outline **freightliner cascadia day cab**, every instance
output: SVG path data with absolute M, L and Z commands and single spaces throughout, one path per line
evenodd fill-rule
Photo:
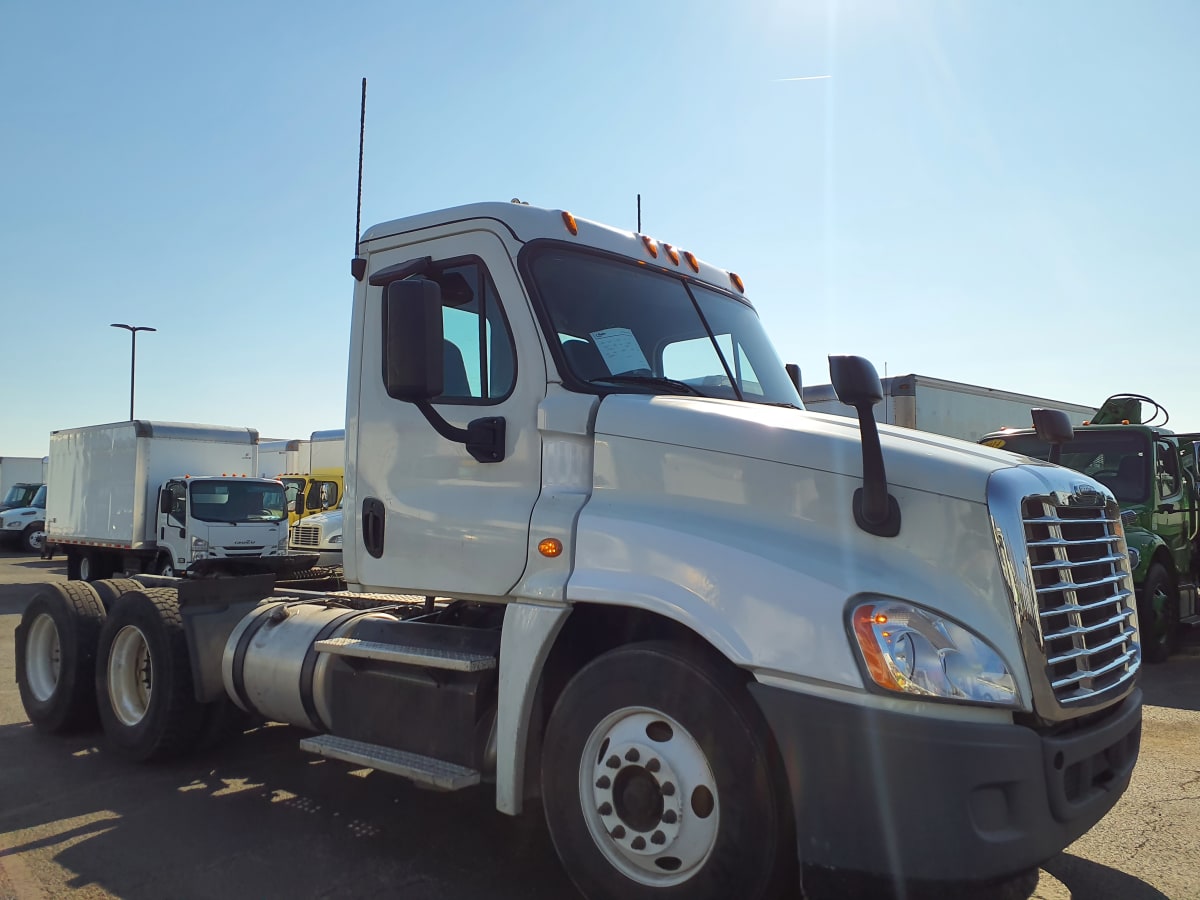
M 88 581 L 111 578 L 116 572 L 174 575 L 226 572 L 281 572 L 308 567 L 315 557 L 302 560 L 288 555 L 287 513 L 283 485 L 277 480 L 239 474 L 254 471 L 257 435 L 252 429 L 135 421 L 54 431 L 50 439 L 50 476 L 55 483 L 46 512 L 48 539 L 67 555 L 68 578 Z
M 1024 872 L 1057 853 L 1094 825 L 1125 791 L 1140 745 L 1137 620 L 1118 506 L 1104 486 L 1069 470 L 931 434 L 875 425 L 880 380 L 865 359 L 832 357 L 831 378 L 859 420 L 806 412 L 737 276 L 652 238 L 531 206 L 491 202 L 382 223 L 363 233 L 356 257 L 346 418 L 344 567 L 349 593 L 254 592 L 255 575 L 99 593 L 48 585 L 31 598 L 18 631 L 18 678 L 29 719 L 49 732 L 98 714 L 109 746 L 137 760 L 181 754 L 223 704 L 306 731 L 300 749 L 450 790 L 485 783 L 502 813 L 543 812 L 566 872 L 588 898 L 794 896 L 802 872 L 856 870 L 892 879 L 973 880 Z M 189 700 L 130 677 L 121 664 L 139 638 L 155 669 L 193 674 Z M 60 644 L 72 665 L 46 662 Z

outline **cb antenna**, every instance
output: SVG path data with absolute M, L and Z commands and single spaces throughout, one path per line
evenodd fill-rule
M 641 234 L 641 196 L 639 192 L 637 195 L 637 233 Z
M 359 255 L 360 246 L 362 191 L 366 98 L 367 79 L 363 76 L 361 88 L 360 125 L 356 221 L 354 245 L 355 249 L 351 264 L 351 272 L 356 281 L 361 281 L 365 275 L 366 267 L 366 260 Z

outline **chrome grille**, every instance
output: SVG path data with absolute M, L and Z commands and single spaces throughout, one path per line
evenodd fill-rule
M 1066 495 L 1056 494 L 1026 497 L 1022 504 L 1022 518 L 1044 652 L 1046 676 L 1055 699 L 1065 707 L 1088 704 L 1132 681 L 1140 665 L 1134 604 L 1116 504 L 1094 505 L 1073 503 Z
M 292 527 L 290 541 L 291 545 L 296 546 L 303 546 L 316 547 L 320 546 L 321 540 L 321 530 L 319 526 L 312 526 L 299 524 Z

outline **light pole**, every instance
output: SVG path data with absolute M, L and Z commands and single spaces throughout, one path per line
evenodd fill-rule
M 129 417 L 131 422 L 134 418 L 134 396 L 136 361 L 136 336 L 137 332 L 142 331 L 155 332 L 156 328 L 145 326 L 135 326 L 122 323 L 112 323 L 111 327 L 128 330 L 131 334 L 132 341 L 131 354 L 130 399 L 130 410 Z

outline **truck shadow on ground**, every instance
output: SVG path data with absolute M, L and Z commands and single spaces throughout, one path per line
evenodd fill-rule
M 576 895 L 558 862 L 541 818 L 533 813 L 515 820 L 496 812 L 490 787 L 443 795 L 420 790 L 397 778 L 306 755 L 296 748 L 302 733 L 285 725 L 256 728 L 208 754 L 170 764 L 136 766 L 101 749 L 97 734 L 56 740 L 23 724 L 0 727 L 0 858 L 48 856 L 75 877 L 64 887 L 74 890 L 97 889 L 130 900 L 158 900 L 163 897 L 350 898 L 390 895 L 411 898 L 517 898 L 559 900 Z M 37 778 L 28 777 L 30 759 L 38 760 Z
M 353 898 L 402 895 L 408 900 L 564 900 L 578 895 L 563 872 L 536 803 L 518 820 L 497 813 L 490 786 L 452 793 L 426 791 L 388 775 L 306 755 L 296 747 L 304 733 L 286 725 L 256 727 L 205 754 L 167 764 L 136 765 L 105 751 L 97 733 L 54 739 L 23 723 L 0 727 L 0 871 L 6 857 L 20 856 L 28 868 L 45 871 L 36 860 L 50 858 L 73 877 L 64 885 L 45 884 L 46 889 L 105 893 L 128 900 L 172 898 Z M 1001 885 L 940 886 L 890 885 L 856 878 L 806 882 L 808 900 L 899 898 L 915 900 L 971 896 L 972 900 L 1027 900 L 1038 884 L 1036 871 Z M 1052 872 L 1079 897 L 1119 897 L 1128 900 L 1161 900 L 1163 895 L 1128 875 L 1072 857 L 1059 857 Z M 37 778 L 29 777 L 29 760 L 37 760 Z

